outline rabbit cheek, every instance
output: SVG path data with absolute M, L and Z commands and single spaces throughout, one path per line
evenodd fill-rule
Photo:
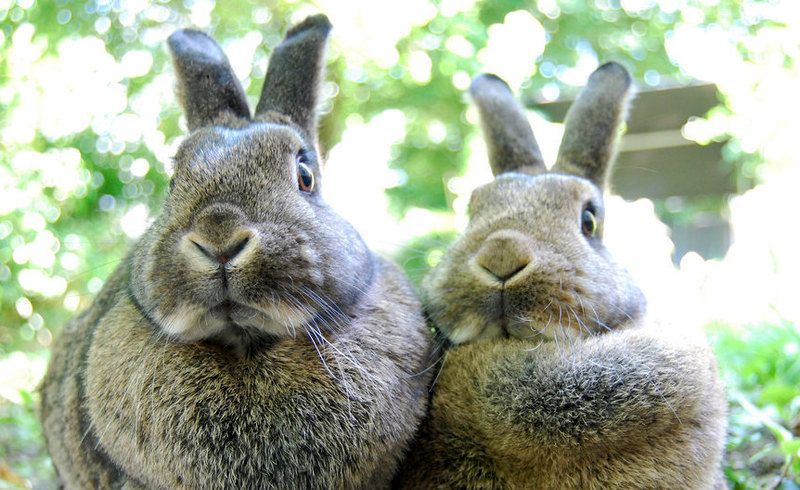
M 320 267 L 321 258 L 321 254 L 312 247 L 304 244 L 298 247 L 298 255 L 302 264 L 306 264 L 306 268 L 305 273 L 309 282 L 317 286 L 322 286 L 325 280 L 324 275 Z
M 558 254 L 540 254 L 543 260 L 533 265 L 517 283 L 509 285 L 504 291 L 504 312 L 509 321 L 507 327 L 508 335 L 522 339 L 556 340 L 577 338 L 591 333 L 584 316 L 592 311 L 567 263 Z
M 323 281 L 318 269 L 319 255 L 306 243 L 307 238 L 297 239 L 297 245 L 289 246 L 284 243 L 272 244 L 267 240 L 262 240 L 260 246 L 250 254 L 243 256 L 227 270 L 227 285 L 229 298 L 239 304 L 230 313 L 230 320 L 238 326 L 278 336 L 294 335 L 297 329 L 312 320 L 315 311 L 301 302 L 307 292 Z

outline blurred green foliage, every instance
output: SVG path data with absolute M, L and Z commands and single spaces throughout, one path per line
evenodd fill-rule
M 746 329 L 739 329 L 723 324 L 711 325 L 708 331 L 726 382 L 731 405 L 727 464 L 726 471 L 733 488 L 778 488 L 787 490 L 800 488 L 800 382 L 800 333 L 793 324 L 783 324 Z
M 133 2 L 90 0 L 58 0 L 54 2 L 7 2 L 8 8 L 0 11 L 1 48 L 0 71 L 10 83 L 0 100 L 3 126 L 33 122 L 48 117 L 48 107 L 32 107 L 42 113 L 19 119 L 17 110 L 29 110 L 29 93 L 13 89 L 43 90 L 53 85 L 36 79 L 38 72 L 21 73 L 11 54 L 27 42 L 36 47 L 24 53 L 31 68 L 57 56 L 66 41 L 89 37 L 99 39 L 112 59 L 120 62 L 131 50 L 149 52 L 153 62 L 148 72 L 113 80 L 124 94 L 123 105 L 87 120 L 75 131 L 53 135 L 34 130 L 28 138 L 3 138 L 1 167 L 5 187 L 14 187 L 31 197 L 22 207 L 4 207 L 0 222 L 0 276 L 3 280 L 0 316 L 0 353 L 35 348 L 49 339 L 52 333 L 76 310 L 85 307 L 130 241 L 119 226 L 120 218 L 138 204 L 144 204 L 151 213 L 156 211 L 168 176 L 163 154 L 157 154 L 159 146 L 172 145 L 185 129 L 176 101 L 167 100 L 153 120 L 160 142 L 145 134 L 121 137 L 110 125 L 126 114 L 145 117 L 136 102 L 172 67 L 162 40 L 177 26 L 191 26 L 192 12 L 200 8 L 200 1 L 163 1 L 135 6 Z M 403 172 L 404 183 L 387 191 L 392 210 L 399 215 L 414 207 L 448 212 L 451 202 L 445 179 L 464 173 L 468 153 L 461 147 L 476 128 L 466 121 L 464 93 L 452 85 L 456 71 L 472 76 L 482 70 L 475 54 L 487 43 L 489 25 L 501 23 L 508 12 L 524 8 L 540 21 L 548 37 L 542 56 L 528 71 L 532 77 L 522 86 L 528 100 L 535 101 L 545 86 L 555 86 L 568 93 L 576 90 L 560 81 L 558 75 L 576 63 L 581 53 L 624 62 L 640 81 L 648 75 L 675 82 L 687 80 L 664 52 L 664 38 L 681 18 L 681 9 L 666 14 L 654 6 L 629 14 L 616 1 L 560 1 L 545 13 L 516 0 L 482 2 L 446 17 L 439 14 L 423 25 L 416 25 L 397 43 L 398 61 L 387 70 L 371 59 L 350 67 L 342 53 L 333 53 L 328 76 L 335 94 L 323 108 L 321 138 L 324 149 L 336 145 L 347 125 L 347 118 L 355 114 L 366 120 L 391 107 L 406 113 L 406 138 L 393 149 L 390 166 Z M 289 24 L 310 6 L 303 2 L 257 2 L 240 0 L 207 4 L 211 23 L 207 28 L 224 46 L 254 31 L 264 34 L 254 56 L 257 67 L 243 82 L 250 97 L 257 97 L 265 60 Z M 63 148 L 74 148 L 80 153 L 69 170 L 80 182 L 66 191 L 44 176 L 51 169 L 26 163 L 30 151 L 60 159 Z M 28 268 L 67 282 L 52 295 L 29 290 L 12 279 Z M 431 59 L 430 80 L 420 84 L 409 75 L 409 56 L 421 49 Z M 723 1 L 708 14 L 727 27 L 737 22 L 738 2 Z M 44 232 L 53 235 L 31 253 L 49 250 L 49 256 L 36 263 L 15 250 L 35 242 Z M 434 121 L 446 125 L 446 137 L 431 142 L 428 129 Z M 140 158 L 151 164 L 145 175 L 131 174 L 131 164 Z M 470 46 L 455 53 L 446 46 L 455 36 Z M 550 67 L 545 73 L 535 67 Z
M 28 483 L 35 483 L 37 488 L 55 488 L 55 472 L 45 452 L 40 422 L 36 416 L 36 396 L 28 391 L 21 391 L 22 403 L 18 404 L 0 404 L 0 488 L 15 488 L 13 475 Z M 7 466 L 7 471 L 12 473 L 4 475 L 2 468 L 3 461 Z
M 156 214 L 169 177 L 170 152 L 186 129 L 178 106 L 171 96 L 171 64 L 163 41 L 174 29 L 204 18 L 210 22 L 204 28 L 227 48 L 256 32 L 252 66 L 242 81 L 250 98 L 257 96 L 271 49 L 279 42 L 285 29 L 307 13 L 359 8 L 335 1 L 163 0 L 148 3 L 129 0 L 0 0 L 0 251 L 0 361 L 4 362 L 20 351 L 44 358 L 53 336 L 74 313 L 86 307 L 132 241 L 126 218 Z M 430 1 L 432 15 L 410 27 L 395 43 L 396 59 L 390 66 L 368 56 L 356 57 L 337 49 L 335 28 L 321 121 L 322 148 L 331 149 L 355 120 L 366 121 L 388 109 L 400 109 L 406 117 L 405 136 L 391 150 L 391 162 L 378 161 L 403 175 L 399 185 L 387 189 L 390 209 L 399 219 L 413 207 L 451 214 L 454 196 L 447 181 L 466 172 L 470 138 L 479 130 L 468 120 L 463 81 L 483 70 L 478 54 L 489 41 L 491 26 L 504 22 L 511 11 L 524 10 L 534 17 L 544 30 L 544 49 L 532 65 L 520 67 L 526 75 L 520 91 L 526 104 L 574 93 L 579 88 L 568 83 L 567 71 L 587 57 L 600 62 L 613 59 L 626 65 L 643 88 L 692 81 L 668 54 L 665 45 L 680 24 L 691 23 L 746 34 L 783 26 L 781 18 L 770 17 L 770 1 L 742 0 L 633 1 L 615 0 L 573 0 L 526 2 L 518 0 Z M 747 472 L 768 453 L 782 458 L 778 469 L 788 480 L 798 478 L 797 431 L 800 366 L 784 345 L 798 345 L 797 331 L 789 324 L 766 336 L 717 330 L 714 338 L 734 399 L 731 451 L 749 444 L 759 448 L 755 457 L 732 457 L 728 475 L 739 489 L 762 484 Z M 35 393 L 21 388 L 19 403 L 5 401 L 0 393 L 0 459 L 18 473 L 45 487 L 52 480 L 34 414 Z M 442 230 L 401 244 L 396 257 L 416 283 L 456 233 Z M 99 100 L 90 108 L 68 104 L 83 85 Z M 99 43 L 80 45 L 85 54 L 64 62 L 69 44 L 88 39 Z M 422 53 L 429 63 L 429 74 L 420 80 L 412 63 Z M 746 154 L 733 133 L 732 160 Z M 744 58 L 755 57 L 752 45 L 737 46 Z M 102 79 L 108 86 L 94 88 L 93 78 Z M 138 63 L 125 55 L 139 52 Z

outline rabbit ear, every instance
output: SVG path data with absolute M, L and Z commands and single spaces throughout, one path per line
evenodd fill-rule
M 522 172 L 534 175 L 546 171 L 541 154 L 524 111 L 505 82 L 497 76 L 490 74 L 482 74 L 473 79 L 470 89 L 470 93 L 479 110 L 482 127 L 487 144 L 490 163 L 494 175 L 511 171 Z
M 288 117 L 304 131 L 306 138 L 315 143 L 317 119 L 316 109 L 319 91 L 319 85 L 324 73 L 324 57 L 326 41 L 332 25 L 326 16 L 320 14 L 309 17 L 288 31 L 285 38 L 275 49 L 271 57 L 259 102 L 256 109 L 256 115 L 261 116 L 268 112 L 274 112 Z
M 608 171 L 615 154 L 615 143 L 617 139 L 619 126 L 626 117 L 631 86 L 631 78 L 626 69 L 617 63 L 606 63 L 598 68 L 590 77 L 586 86 L 566 114 L 564 135 L 560 146 L 556 163 L 551 171 L 585 177 L 603 189 Z
M 225 54 L 215 40 L 204 33 L 195 30 L 185 29 L 173 33 L 167 41 L 173 57 L 178 83 L 178 94 L 185 111 L 190 130 L 212 124 L 224 113 L 229 112 L 237 117 L 249 119 L 250 115 L 245 94 L 229 63 Z

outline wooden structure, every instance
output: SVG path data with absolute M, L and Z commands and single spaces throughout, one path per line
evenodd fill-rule
M 668 201 L 688 205 L 695 202 L 718 203 L 718 207 L 695 215 L 689 220 L 678 220 L 674 214 L 662 212 L 660 218 L 671 228 L 675 251 L 674 258 L 676 262 L 688 251 L 695 251 L 707 259 L 723 257 L 730 243 L 729 225 L 724 212 L 728 196 L 742 191 L 733 165 L 722 158 L 723 143 L 700 145 L 683 137 L 682 128 L 691 117 L 701 117 L 719 103 L 717 88 L 712 83 L 639 92 L 634 100 L 611 181 L 612 191 L 626 199 L 648 198 L 660 205 Z M 549 102 L 530 107 L 545 114 L 551 121 L 562 122 L 572 100 Z

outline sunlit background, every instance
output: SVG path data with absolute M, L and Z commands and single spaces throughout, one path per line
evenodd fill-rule
M 641 93 L 707 83 L 716 85 L 716 105 L 674 128 L 697 147 L 721 144 L 718 168 L 734 176 L 730 192 L 703 198 L 627 199 L 610 195 L 607 204 L 606 244 L 646 290 L 653 313 L 706 328 L 729 386 L 732 422 L 726 471 L 733 488 L 798 488 L 800 471 L 800 333 L 797 326 L 800 319 L 800 228 L 795 208 L 800 176 L 800 3 L 795 0 L 529 0 L 282 1 L 0 0 L 0 445 L 0 488 L 54 485 L 35 415 L 36 387 L 45 369 L 49 345 L 65 321 L 88 305 L 127 248 L 157 212 L 171 169 L 171 158 L 187 127 L 173 95 L 174 78 L 164 39 L 178 27 L 194 26 L 218 37 L 252 101 L 256 100 L 271 51 L 289 25 L 312 13 L 325 12 L 334 24 L 321 113 L 321 140 L 328 162 L 325 171 L 325 198 L 355 225 L 373 248 L 401 263 L 416 283 L 466 222 L 465 207 L 471 190 L 491 178 L 475 113 L 464 94 L 473 76 L 487 70 L 504 78 L 525 103 L 544 157 L 552 164 L 563 127 L 533 106 L 572 98 L 597 66 L 611 59 L 627 65 Z M 720 254 L 676 250 L 672 229 L 706 219 L 725 224 L 727 242 Z

